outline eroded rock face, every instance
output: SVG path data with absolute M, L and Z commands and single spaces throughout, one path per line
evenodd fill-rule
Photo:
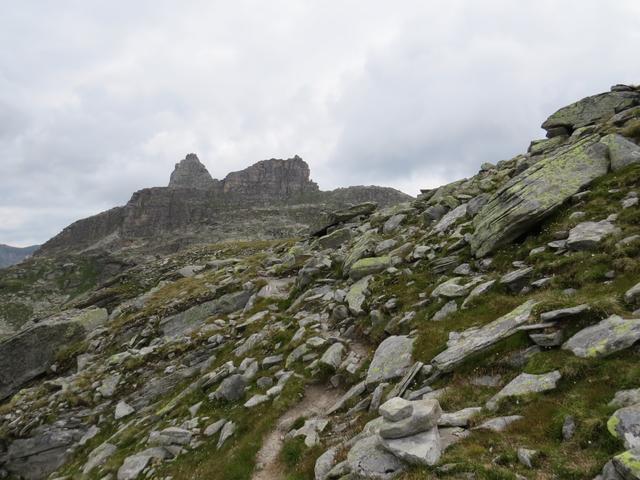
M 607 146 L 597 142 L 597 137 L 586 137 L 559 154 L 541 160 L 508 182 L 496 192 L 476 216 L 473 223 L 475 231 L 471 239 L 471 249 L 477 257 L 481 257 L 514 240 L 526 232 L 554 211 L 569 198 L 597 178 L 607 173 L 609 166 Z
M 175 165 L 175 168 L 170 177 L 169 188 L 186 188 L 205 189 L 214 187 L 214 181 L 205 166 L 201 163 L 196 154 L 190 153 L 185 158 Z

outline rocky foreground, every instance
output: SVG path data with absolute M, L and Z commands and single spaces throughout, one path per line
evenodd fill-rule
M 0 278 L 0 298 L 6 320 L 14 310 L 21 319 L 0 343 L 0 466 L 4 478 L 45 479 L 405 479 L 640 479 L 640 220 L 640 89 L 616 85 L 611 92 L 589 97 L 556 112 L 544 124 L 549 138 L 531 142 L 528 152 L 507 161 L 483 165 L 476 176 L 424 192 L 418 199 L 383 209 L 369 202 L 338 210 L 306 238 L 220 243 L 191 248 L 172 255 L 122 259 L 118 255 L 42 257 L 5 271 Z M 47 309 L 33 301 L 28 311 L 10 306 L 42 289 L 48 292 Z

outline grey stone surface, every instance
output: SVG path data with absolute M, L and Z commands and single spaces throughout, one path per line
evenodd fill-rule
M 367 372 L 366 383 L 367 387 L 373 387 L 379 383 L 395 379 L 400 378 L 413 363 L 412 354 L 414 339 L 404 336 L 391 336 L 379 344 Z
M 636 319 L 624 319 L 616 315 L 613 315 L 595 325 L 586 328 L 578 332 L 567 341 L 562 348 L 573 352 L 576 356 L 584 358 L 594 358 L 603 357 L 627 348 L 634 344 L 640 337 L 640 320 Z
M 620 135 L 616 134 L 608 134 L 599 141 L 609 147 L 609 155 L 611 162 L 611 169 L 615 172 L 631 164 L 640 163 L 640 146 Z
M 413 412 L 413 403 L 400 397 L 393 397 L 380 406 L 379 412 L 385 420 L 395 422 L 410 417 Z
M 607 425 L 610 434 L 621 440 L 627 449 L 640 448 L 640 404 L 636 404 L 630 406 L 624 407 L 617 410 L 608 420 Z
M 630 389 L 618 391 L 608 405 L 612 407 L 619 408 L 625 407 L 637 404 L 640 404 L 640 387 L 635 389 Z
M 438 428 L 434 427 L 429 430 L 408 437 L 391 439 L 385 438 L 381 438 L 381 445 L 388 451 L 409 464 L 434 466 L 439 460 L 442 452 L 442 448 Z
M 517 396 L 522 396 L 534 393 L 538 393 L 548 391 L 556 388 L 557 383 L 560 379 L 561 375 L 559 371 L 553 371 L 548 373 L 537 375 L 523 373 L 519 375 L 509 383 L 499 392 L 487 402 L 486 407 L 491 410 L 495 409 L 498 405 L 499 401 L 505 398 Z
M 433 399 L 419 400 L 411 402 L 413 407 L 412 414 L 397 421 L 391 421 L 385 418 L 380 425 L 379 433 L 381 437 L 391 439 L 402 438 L 429 430 L 437 425 L 442 412 L 438 401 Z
M 243 397 L 245 393 L 245 389 L 247 385 L 247 382 L 244 376 L 239 374 L 233 374 L 223 380 L 218 389 L 214 392 L 213 397 L 220 400 L 224 400 L 228 402 L 233 402 L 237 401 Z
M 581 250 L 590 250 L 596 248 L 604 238 L 620 231 L 614 224 L 606 220 L 596 222 L 584 222 L 571 229 L 566 244 L 569 249 L 574 251 Z
M 405 466 L 401 460 L 381 447 L 377 435 L 371 435 L 360 440 L 353 445 L 347 456 L 347 460 L 352 474 L 357 479 L 386 480 L 390 480 L 396 477 L 405 470 Z

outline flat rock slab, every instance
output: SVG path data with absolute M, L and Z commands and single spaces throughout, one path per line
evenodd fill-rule
M 412 411 L 410 415 L 396 421 L 385 419 L 380 423 L 379 433 L 382 438 L 391 439 L 403 438 L 427 431 L 437 426 L 438 422 L 442 413 L 441 408 L 437 400 L 433 399 L 421 400 L 411 402 L 412 406 Z
M 404 336 L 391 336 L 381 342 L 375 352 L 371 363 L 367 373 L 366 382 L 367 387 L 373 387 L 379 383 L 399 378 L 403 376 L 407 370 L 413 363 L 412 355 L 414 339 Z
M 499 392 L 487 402 L 486 407 L 491 410 L 496 408 L 500 400 L 510 397 L 518 396 L 522 396 L 534 393 L 539 393 L 555 389 L 557 384 L 561 377 L 560 371 L 553 371 L 548 373 L 539 375 L 535 375 L 524 373 L 519 375 L 509 383 Z
M 405 464 L 393 454 L 384 449 L 379 442 L 379 437 L 376 435 L 371 435 L 360 440 L 353 445 L 347 456 L 347 461 L 351 470 L 352 475 L 357 479 L 386 480 L 390 480 L 396 477 L 405 470 Z
M 351 313 L 356 316 L 364 313 L 363 307 L 369 293 L 368 290 L 368 286 L 372 278 L 371 276 L 367 276 L 360 279 L 352 285 L 347 294 L 345 299 Z
M 349 272 L 350 279 L 358 280 L 361 278 L 381 272 L 392 266 L 391 258 L 388 256 L 383 256 L 379 257 L 369 257 L 360 259 L 353 264 Z
M 436 464 L 439 460 L 442 452 L 442 448 L 438 428 L 434 427 L 427 431 L 403 438 L 393 439 L 380 438 L 381 445 L 388 451 L 397 457 L 408 463 L 416 465 L 426 465 L 431 466 Z
M 474 430 L 490 430 L 496 432 L 503 432 L 513 423 L 523 419 L 525 417 L 518 415 L 508 416 L 498 417 L 487 420 L 473 429 Z
M 594 325 L 586 328 L 578 332 L 565 343 L 562 348 L 570 351 L 580 358 L 597 358 L 606 356 L 630 347 L 640 338 L 640 319 L 624 319 L 616 315 L 614 315 Z
M 566 244 L 569 249 L 574 251 L 583 250 L 591 250 L 597 247 L 604 238 L 620 231 L 614 224 L 606 220 L 598 222 L 584 222 L 571 229 Z
M 584 314 L 589 312 L 592 308 L 587 304 L 582 304 L 577 306 L 549 311 L 542 313 L 539 318 L 541 322 L 550 322 L 560 320 L 570 319 L 579 317 Z
M 609 168 L 608 149 L 605 145 L 597 143 L 598 136 L 589 136 L 552 156 L 542 159 L 498 189 L 476 216 L 473 222 L 475 232 L 471 239 L 471 251 L 478 257 L 484 256 L 501 246 L 508 244 L 528 231 L 553 212 L 567 200 L 597 178 L 606 174 Z
M 599 141 L 609 147 L 609 154 L 611 161 L 611 168 L 614 172 L 634 163 L 640 163 L 640 147 L 634 143 L 620 135 L 616 134 L 608 134 Z
M 443 372 L 447 372 L 452 370 L 470 356 L 491 347 L 492 345 L 516 332 L 518 327 L 524 324 L 529 320 L 532 310 L 536 304 L 534 300 L 529 300 L 509 313 L 490 323 L 480 328 L 470 330 L 463 332 L 455 342 L 451 342 L 446 350 L 437 355 L 431 362 L 436 369 Z

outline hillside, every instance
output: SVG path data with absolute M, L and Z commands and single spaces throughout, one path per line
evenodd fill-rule
M 0 344 L 0 476 L 11 479 L 210 479 L 214 480 L 391 479 L 640 479 L 640 206 L 640 88 L 618 85 L 608 92 L 588 97 L 555 112 L 543 123 L 548 138 L 532 141 L 527 152 L 506 161 L 483 164 L 475 176 L 423 192 L 418 198 L 378 209 L 371 203 L 339 207 L 299 237 L 217 241 L 163 254 L 133 255 L 126 249 L 77 253 L 112 231 L 131 231 L 122 213 L 70 227 L 38 257 L 0 272 L 0 302 L 7 330 Z M 211 181 L 193 160 L 189 165 L 202 181 L 188 192 L 252 191 L 245 180 Z M 287 173 L 287 187 L 273 190 L 296 196 L 314 190 L 309 183 Z M 162 196 L 179 190 L 187 174 L 175 174 Z M 61 249 L 64 237 L 75 244 L 72 250 Z
M 7 245 L 0 245 L 0 268 L 4 268 L 9 266 L 14 265 L 31 256 L 39 247 L 38 245 L 31 246 L 27 247 L 14 247 Z

